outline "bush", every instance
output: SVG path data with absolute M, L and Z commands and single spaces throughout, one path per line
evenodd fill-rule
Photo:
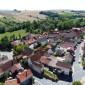
M 63 41 L 57 41 L 56 45 L 57 43 L 57 45 Z
M 22 60 L 21 63 L 23 66 L 28 67 L 28 61 L 26 60 Z
M 5 85 L 5 83 L 0 83 L 0 85 Z
M 34 83 L 35 79 L 36 78 L 32 78 L 32 83 Z
M 2 75 L 0 81 L 4 83 L 7 79 L 8 77 L 6 73 L 5 73 L 3 74 Z
M 44 47 L 47 45 L 43 44 L 40 46 Z
M 56 56 L 58 55 L 58 52 L 54 52 L 53 55 Z
M 50 73 L 50 72 L 45 70 L 44 73 L 44 75 L 54 80 L 58 80 L 58 77 L 54 74 Z
M 44 51 L 47 51 L 47 48 L 45 46 Z
M 82 85 L 80 81 L 75 81 L 71 84 L 74 85 Z

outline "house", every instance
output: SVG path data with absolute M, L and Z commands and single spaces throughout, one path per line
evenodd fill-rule
M 81 31 L 84 35 L 85 33 L 85 27 L 81 27 Z
M 74 43 L 68 42 L 64 42 L 64 41 L 57 46 L 57 47 L 64 50 L 65 53 L 68 49 L 73 49 L 74 51 Z
M 59 34 L 48 34 L 47 37 L 54 38 L 58 38 L 59 36 Z
M 52 48 L 48 50 L 48 54 L 51 55 L 55 52 L 55 48 L 57 47 L 53 46 Z
M 75 30 L 80 31 L 81 29 L 82 28 L 77 28 L 73 27 L 72 30 Z
M 22 68 L 20 64 L 15 64 L 10 68 L 10 72 L 13 73 L 11 74 L 16 73 L 24 71 L 24 70 L 23 66 Z
M 53 47 L 51 45 L 47 45 L 46 47 L 47 49 L 51 49 Z
M 61 49 L 57 47 L 56 47 L 55 51 L 58 52 L 59 55 L 63 55 L 65 52 L 61 47 Z
M 73 56 L 69 53 L 71 52 L 66 52 L 64 57 L 66 62 L 72 63 L 73 59 Z
M 30 45 L 29 44 L 29 48 L 33 49 L 37 47 L 38 45 L 37 41 L 36 43 L 34 43 Z
M 32 67 L 36 72 L 41 73 L 44 71 L 44 65 L 39 62 L 35 61 L 32 63 Z
M 48 66 L 49 62 L 50 64 L 51 59 L 47 57 L 43 56 L 42 56 L 40 60 L 41 63 Z
M 15 64 L 17 64 L 17 61 L 15 60 L 10 60 L 4 64 L 0 66 L 0 75 L 2 75 L 4 73 L 8 74 L 10 72 L 10 68 Z
M 64 38 L 68 38 L 73 39 L 78 36 L 77 35 L 74 31 L 70 31 L 72 32 L 67 32 L 64 36 Z
M 56 63 L 56 68 L 58 69 L 58 73 L 64 73 L 65 75 L 69 75 L 70 71 L 71 65 L 70 63 L 67 63 L 59 61 Z
M 26 47 L 26 48 L 21 54 L 16 57 L 18 59 L 19 59 L 26 55 L 28 56 L 29 55 L 32 53 L 32 49 L 31 49 L 28 47 Z
M 34 70 L 39 73 L 42 73 L 44 70 L 44 66 L 40 63 L 39 62 L 44 53 L 43 51 L 38 51 L 37 53 L 31 54 L 29 58 L 28 59 L 28 65 Z
M 17 41 L 13 41 L 10 43 L 14 46 L 15 45 L 21 44 L 19 43 L 23 44 L 24 43 L 19 40 L 15 40 Z
M 6 56 L 0 56 L 0 65 L 4 64 L 9 61 L 8 57 Z
M 5 81 L 5 85 L 18 85 L 17 79 L 11 79 L 13 80 L 9 80 Z
M 32 34 L 30 34 L 25 36 L 21 39 L 23 40 L 27 40 L 31 39 L 36 35 Z
M 25 45 L 30 44 L 32 44 L 36 42 L 37 41 L 33 38 L 32 38 L 28 40 L 22 40 L 22 41 Z
M 47 38 L 45 37 L 41 37 L 43 38 L 39 38 L 37 41 L 40 45 L 45 44 L 49 43 L 48 42 Z
M 32 81 L 33 75 L 30 69 L 26 70 L 24 72 L 18 73 L 17 78 L 19 84 L 26 85 Z

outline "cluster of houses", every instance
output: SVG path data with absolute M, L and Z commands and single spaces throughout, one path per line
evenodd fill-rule
M 25 36 L 20 40 L 12 41 L 11 44 L 14 45 L 19 45 L 17 44 L 21 43 L 25 45 L 29 45 L 28 46 L 23 52 L 22 51 L 20 55 L 16 56 L 16 60 L 12 59 L 14 60 L 9 60 L 4 63 L 5 64 L 0 65 L 0 75 L 2 75 L 4 73 L 10 73 L 10 75 L 14 75 L 17 74 L 15 78 L 10 78 L 4 83 L 7 85 L 16 85 L 20 83 L 24 85 L 29 82 L 33 78 L 33 74 L 32 74 L 31 70 L 29 70 L 32 69 L 36 72 L 40 74 L 44 74 L 43 73 L 45 69 L 45 67 L 47 67 L 52 70 L 56 69 L 59 74 L 64 73 L 62 74 L 67 75 L 69 76 L 71 69 L 72 64 L 75 57 L 74 56 L 74 52 L 76 48 L 77 43 L 80 43 L 81 41 L 81 37 L 80 35 L 85 33 L 85 29 L 84 27 L 82 28 L 73 28 L 66 31 L 51 31 L 45 32 L 41 35 L 30 34 L 26 36 Z M 17 59 L 21 60 L 20 61 L 25 60 L 28 62 L 28 66 L 31 69 L 26 69 L 23 68 L 20 64 L 21 63 L 17 63 Z

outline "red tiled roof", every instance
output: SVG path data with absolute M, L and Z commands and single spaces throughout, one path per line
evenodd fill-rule
M 49 49 L 53 47 L 50 45 L 45 46 L 48 48 L 46 49 Z
M 5 85 L 18 85 L 17 80 L 18 79 L 11 79 L 13 80 L 9 80 L 5 81 Z
M 41 63 L 48 65 L 51 60 L 47 59 L 46 57 L 42 56 L 40 60 Z
M 32 51 L 33 50 L 27 47 L 21 54 L 17 56 L 17 58 L 21 58 L 26 55 L 30 55 L 30 54 Z
M 69 63 L 67 63 L 59 61 L 56 63 L 56 67 L 59 68 L 63 69 L 70 70 L 71 66 L 71 64 Z
M 32 62 L 37 61 L 39 61 L 41 57 L 42 55 L 43 57 L 44 51 L 40 51 L 32 55 L 31 56 L 30 58 Z
M 24 43 L 26 44 L 30 44 L 36 41 L 33 37 L 32 39 L 27 40 L 23 40 Z
M 0 66 L 0 75 L 7 71 L 15 64 L 17 64 L 17 61 L 15 60 L 10 60 L 4 64 Z
M 72 30 L 80 30 L 80 28 L 72 28 Z
M 23 55 L 21 54 L 16 57 L 19 58 L 23 57 Z
M 12 41 L 11 44 L 16 45 L 20 44 L 14 41 Z
M 65 57 L 69 57 L 71 60 L 72 61 L 73 60 L 73 56 L 68 52 L 69 53 L 66 53 Z
M 85 27 L 83 27 L 82 26 L 81 31 L 85 31 Z
M 13 74 L 17 69 L 17 71 L 22 70 L 24 69 L 20 66 L 21 65 L 15 64 L 10 68 L 10 70 Z
M 74 44 L 69 42 L 64 42 L 64 41 L 60 44 L 66 45 L 70 47 L 74 47 Z
M 28 70 L 23 71 L 25 72 L 20 73 L 17 75 L 18 79 L 18 83 L 21 83 L 27 79 L 33 76 L 33 75 L 30 69 Z

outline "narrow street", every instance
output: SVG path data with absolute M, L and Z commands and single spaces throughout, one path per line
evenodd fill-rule
M 77 81 L 81 79 L 81 78 L 85 76 L 85 70 L 83 70 L 82 63 L 82 50 L 81 49 L 84 42 L 82 42 L 82 43 L 78 45 L 76 50 L 75 51 L 75 62 L 73 64 L 73 68 L 72 66 L 73 71 L 72 78 L 73 76 L 73 81 Z M 79 62 L 80 60 L 80 64 Z

